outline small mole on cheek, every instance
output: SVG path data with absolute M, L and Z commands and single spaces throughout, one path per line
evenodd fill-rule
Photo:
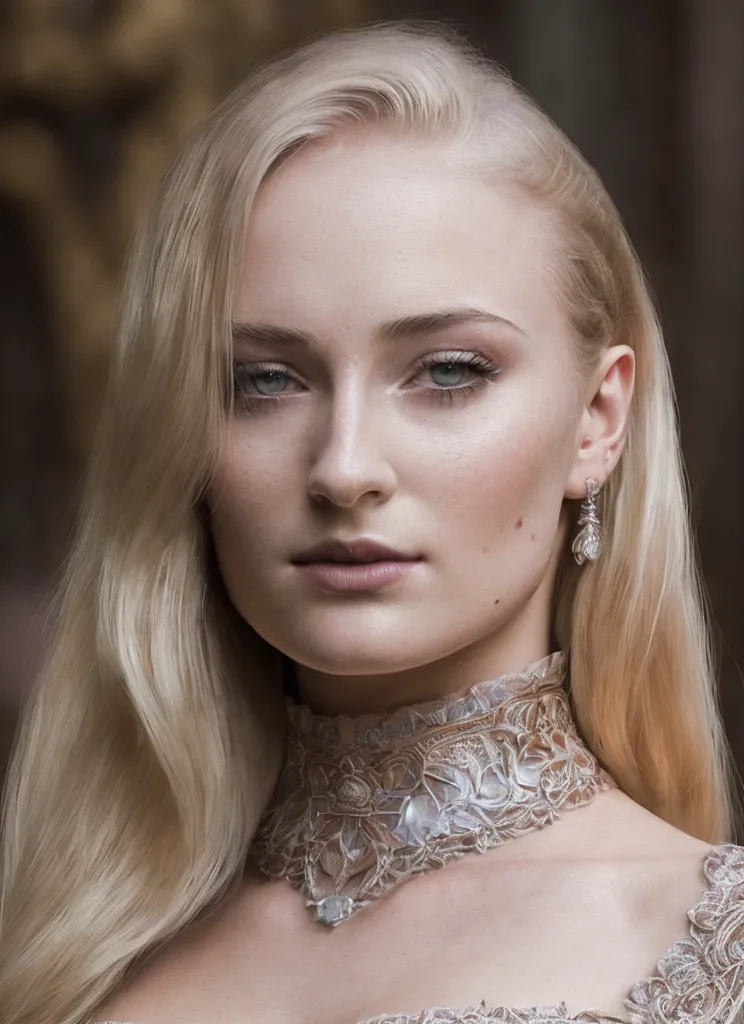
M 495 605 L 499 603 L 500 603 L 500 598 L 497 598 L 494 602 Z
M 518 530 L 522 528 L 523 524 L 523 519 L 521 516 L 517 521 L 514 527 Z

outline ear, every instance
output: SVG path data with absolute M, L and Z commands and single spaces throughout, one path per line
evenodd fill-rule
M 627 434 L 630 408 L 635 378 L 635 354 L 628 345 L 608 346 L 590 378 L 586 393 L 587 404 L 582 413 L 577 433 L 577 446 L 576 455 L 566 487 L 565 498 L 584 499 L 586 495 L 586 478 L 594 478 L 602 488 L 620 458 Z

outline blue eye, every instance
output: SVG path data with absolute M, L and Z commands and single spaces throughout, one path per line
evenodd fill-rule
M 465 398 L 491 383 L 500 371 L 496 365 L 478 353 L 467 353 L 455 351 L 430 353 L 419 362 L 419 367 L 429 371 L 431 375 L 443 368 L 445 376 L 450 378 L 444 382 L 435 380 L 436 386 L 423 389 L 436 401 L 452 403 L 457 397 Z M 469 383 L 460 383 L 465 373 L 475 374 L 477 378 Z
M 270 370 L 262 373 L 258 373 L 252 376 L 254 384 L 260 394 L 271 395 L 275 395 L 281 392 L 282 388 L 276 385 L 283 385 L 283 381 L 288 376 L 280 371 Z M 262 390 L 263 384 L 267 387 L 266 391 Z
M 434 377 L 434 372 L 440 372 L 443 367 L 446 375 L 452 375 L 454 370 L 454 379 L 435 381 L 445 387 L 455 387 L 462 383 L 462 379 L 464 372 L 469 368 L 461 362 L 442 362 L 440 363 L 431 364 L 429 368 L 432 374 L 432 380 Z
M 452 403 L 456 398 L 466 398 L 491 383 L 500 372 L 499 367 L 479 353 L 455 351 L 429 353 L 416 363 L 411 381 L 418 381 L 424 371 L 428 371 L 431 384 L 426 384 L 422 387 L 407 386 L 404 390 L 417 392 L 436 402 Z M 283 397 L 294 393 L 290 385 L 297 380 L 286 368 L 276 365 L 256 363 L 247 365 L 233 361 L 233 388 L 244 410 L 249 411 L 262 407 L 267 410 Z M 467 381 L 467 375 L 476 378 Z
M 287 389 L 281 385 L 292 379 L 284 369 L 277 367 L 262 368 L 259 364 L 255 369 L 239 363 L 233 362 L 233 383 L 235 391 L 244 402 L 253 398 L 272 398 L 281 396 Z

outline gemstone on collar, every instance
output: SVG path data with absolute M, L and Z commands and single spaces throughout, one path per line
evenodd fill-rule
M 348 896 L 332 894 L 320 900 L 316 905 L 316 920 L 321 923 L 329 925 L 334 925 L 349 918 L 353 911 L 353 900 Z
M 372 795 L 370 787 L 363 779 L 352 776 L 345 776 L 336 783 L 332 794 L 338 806 L 345 806 L 351 809 L 363 808 L 370 802 Z

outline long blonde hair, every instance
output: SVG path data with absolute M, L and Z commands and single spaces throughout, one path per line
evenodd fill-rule
M 710 843 L 728 838 L 731 825 L 731 767 L 718 716 L 705 602 L 695 561 L 668 359 L 642 271 L 614 208 L 597 176 L 557 127 L 505 74 L 446 26 L 414 21 L 376 24 L 315 39 L 260 69 L 199 127 L 168 173 L 130 253 L 107 396 L 81 502 L 78 526 L 59 592 L 57 632 L 23 716 L 4 795 L 0 919 L 0 1016 L 5 1024 L 79 1024 L 122 980 L 126 972 L 200 914 L 228 897 L 239 883 L 249 845 L 283 758 L 283 713 L 276 661 L 229 604 L 216 568 L 202 503 L 232 403 L 229 383 L 231 299 L 240 270 L 246 222 L 260 183 L 304 142 L 349 126 L 398 131 L 438 141 L 475 173 L 520 189 L 544 207 L 555 237 L 555 259 L 548 269 L 574 330 L 579 366 L 590 367 L 608 343 L 628 343 L 636 352 L 637 368 L 629 434 L 620 462 L 599 498 L 606 545 L 599 561 L 579 570 L 566 547 L 554 596 L 554 638 L 570 655 L 571 691 L 578 723 L 588 743 L 627 794 L 663 818 Z

